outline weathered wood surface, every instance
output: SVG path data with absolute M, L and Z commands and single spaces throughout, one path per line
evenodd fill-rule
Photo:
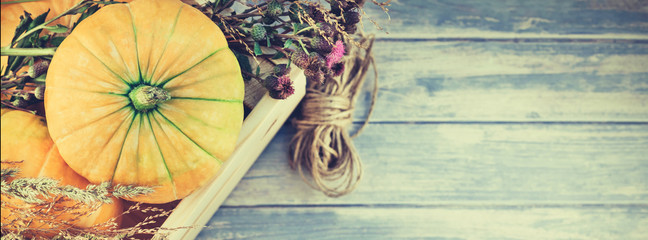
M 489 1 L 475 0 L 398 0 L 392 2 L 387 15 L 381 9 L 367 1 L 365 20 L 373 19 L 383 30 L 376 29 L 370 21 L 365 21 L 365 30 L 385 38 L 408 39 L 433 38 L 450 40 L 463 39 L 553 39 L 576 40 L 607 39 L 648 39 L 648 2 L 644 0 L 563 0 L 534 1 L 520 0 L 493 0 Z
M 375 55 L 379 72 L 379 85 L 378 104 L 372 117 L 372 121 L 516 121 L 597 121 L 642 122 L 648 118 L 648 44 L 592 43 L 555 43 L 469 42 L 405 41 L 378 41 L 375 46 Z M 355 119 L 359 121 L 365 119 L 370 96 L 366 94 L 361 96 Z M 371 92 L 373 75 L 367 81 L 364 92 Z
M 648 234 L 648 210 L 644 208 L 626 208 L 610 207 L 606 208 L 588 207 L 540 206 L 492 206 L 476 207 L 448 206 L 414 207 L 405 206 L 395 207 L 304 207 L 222 208 L 210 221 L 212 228 L 205 229 L 198 239 L 426 239 L 644 239 Z
M 332 199 L 308 187 L 288 165 L 288 143 L 295 130 L 285 124 L 197 239 L 577 239 L 645 239 L 648 234 L 648 79 L 648 2 L 639 0 L 609 1 L 600 0 L 544 1 L 472 1 L 400 1 L 392 1 L 390 24 L 376 7 L 367 8 L 367 13 L 385 27 L 389 34 L 373 29 L 368 21 L 365 29 L 379 36 L 374 48 L 380 74 L 378 101 L 370 124 L 355 141 L 364 163 L 365 175 L 358 188 L 348 196 Z M 366 115 L 372 79 L 367 80 L 354 117 L 356 128 Z
M 420 205 L 437 204 L 586 204 L 648 204 L 648 124 L 397 124 L 371 124 L 354 142 L 360 150 L 365 170 L 360 187 L 350 195 L 336 199 L 323 197 L 303 183 L 299 175 L 291 171 L 287 163 L 288 154 L 285 149 L 294 131 L 288 128 L 283 129 L 275 138 L 225 202 L 227 206 L 286 205 L 296 204 L 305 205 L 333 204 L 337 205 L 410 204 Z

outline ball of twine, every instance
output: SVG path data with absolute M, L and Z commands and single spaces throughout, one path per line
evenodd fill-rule
M 293 124 L 297 130 L 290 143 L 290 166 L 299 172 L 303 180 L 310 186 L 321 191 L 329 197 L 338 197 L 349 193 L 355 189 L 362 176 L 362 163 L 358 153 L 351 139 L 358 135 L 367 124 L 371 115 L 377 94 L 377 82 L 378 76 L 372 52 L 372 48 L 374 40 L 374 36 L 362 37 L 357 43 L 364 48 L 355 47 L 345 59 L 346 72 L 339 77 L 327 79 L 323 84 L 309 84 L 301 104 L 301 115 L 299 119 L 294 119 Z M 370 65 L 374 65 L 375 80 L 370 109 L 367 117 L 356 133 L 351 136 L 346 128 L 352 123 L 352 116 L 359 88 L 363 85 L 366 74 Z

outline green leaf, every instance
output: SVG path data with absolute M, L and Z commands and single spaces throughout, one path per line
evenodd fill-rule
M 255 42 L 254 47 L 254 54 L 257 56 L 264 54 L 263 53 L 260 47 L 260 44 L 257 42 Z
M 27 12 L 23 12 L 25 13 L 25 15 L 20 17 L 21 20 L 15 31 L 14 36 L 12 39 L 12 43 L 24 32 L 26 31 L 30 24 L 33 20 L 31 17 L 31 14 Z
M 55 25 L 57 26 L 45 26 L 44 28 L 49 31 L 51 32 L 58 33 L 64 33 L 68 31 L 68 29 L 67 27 L 60 24 Z
M 252 68 L 248 57 L 247 56 L 235 51 L 233 51 L 233 52 L 236 57 L 238 61 L 242 71 L 250 73 L 252 72 Z M 249 81 L 249 77 L 246 77 L 244 74 L 244 79 Z
M 255 75 L 258 76 L 260 75 L 260 66 L 257 66 Z
M 45 83 L 46 79 L 46 74 L 43 74 L 37 77 L 38 78 L 33 79 L 34 82 L 39 83 Z
M 41 48 L 45 47 L 45 46 L 48 41 L 50 37 L 49 35 L 44 35 L 35 40 L 32 47 Z
M 272 59 L 276 59 L 274 60 L 284 58 L 286 56 L 281 52 L 277 52 L 272 58 Z
M 272 46 L 270 41 L 270 37 L 266 37 L 267 45 L 266 46 L 270 48 Z
M 98 5 L 92 5 L 90 6 L 86 6 L 86 7 L 78 19 L 73 25 L 72 29 L 73 29 L 82 21 L 93 14 L 97 11 L 98 11 L 99 7 Z
M 65 38 L 66 37 L 57 36 L 59 37 L 54 37 L 50 40 L 50 44 L 54 46 L 55 47 L 61 46 L 60 45 Z
M 50 10 L 46 11 L 46 12 L 40 15 L 35 18 L 34 19 L 30 24 L 28 30 L 32 29 L 41 24 L 45 22 L 47 16 Z
M 283 47 L 284 49 L 288 48 L 292 45 L 293 41 L 293 39 L 289 39 L 284 43 L 284 47 Z

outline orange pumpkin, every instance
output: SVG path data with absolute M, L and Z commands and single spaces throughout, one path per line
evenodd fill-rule
M 1 126 L 1 150 L 2 168 L 16 167 L 20 170 L 16 177 L 27 177 L 31 178 L 44 177 L 55 179 L 62 185 L 71 185 L 83 189 L 88 185 L 88 181 L 70 169 L 60 156 L 49 135 L 43 118 L 32 114 L 20 111 L 13 111 L 3 108 L 0 120 Z M 30 236 L 52 237 L 56 232 L 51 223 L 56 220 L 69 221 L 75 226 L 81 228 L 89 228 L 106 222 L 113 218 L 119 217 L 123 211 L 121 200 L 114 198 L 112 204 L 103 204 L 96 210 L 88 205 L 83 205 L 73 212 L 60 210 L 73 206 L 76 202 L 69 200 L 60 202 L 50 209 L 48 205 L 30 204 L 17 199 L 8 197 L 3 195 L 1 220 L 4 228 L 36 228 L 43 231 L 28 231 L 25 235 Z M 31 209 L 31 211 L 43 211 L 48 215 L 35 218 L 16 215 L 19 209 Z M 5 161 L 23 161 L 16 164 L 9 164 Z M 91 212 L 83 216 L 81 212 Z
M 218 26 L 196 9 L 177 0 L 138 0 L 130 3 L 106 6 L 82 22 L 61 44 L 52 60 L 46 80 L 45 107 L 50 133 L 61 154 L 70 167 L 93 183 L 111 181 L 115 184 L 130 184 L 156 187 L 154 193 L 129 200 L 151 203 L 166 203 L 186 196 L 215 176 L 220 167 L 233 151 L 242 125 L 244 86 L 238 63 Z

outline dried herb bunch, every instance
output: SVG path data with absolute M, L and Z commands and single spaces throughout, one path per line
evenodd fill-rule
M 124 197 L 150 193 L 154 189 L 146 187 L 126 186 L 119 185 L 110 187 L 107 183 L 96 185 L 89 185 L 84 189 L 68 185 L 60 185 L 59 181 L 50 178 L 42 177 L 36 178 L 16 177 L 20 170 L 11 166 L 20 164 L 21 162 L 2 161 L 3 167 L 10 166 L 1 170 L 2 216 L 3 220 L 1 230 L 3 239 L 49 238 L 60 239 L 122 239 L 136 234 L 149 233 L 160 230 L 160 228 L 145 228 L 171 213 L 160 208 L 150 207 L 143 208 L 138 204 L 132 206 L 117 217 L 106 222 L 94 225 L 88 228 L 78 228 L 74 223 L 96 211 L 104 204 L 112 203 L 112 197 Z M 154 213 L 143 221 L 132 227 L 123 229 L 118 228 L 119 217 L 133 213 L 133 212 Z
M 323 1 L 295 0 L 246 1 L 242 0 L 181 0 L 200 10 L 222 29 L 229 43 L 230 47 L 237 56 L 245 80 L 255 79 L 265 87 L 273 98 L 284 99 L 292 94 L 294 90 L 289 75 L 291 61 L 296 66 L 302 69 L 310 82 L 322 83 L 325 79 L 340 75 L 344 70 L 344 64 L 341 60 L 349 46 L 344 46 L 345 42 L 354 43 L 352 35 L 358 31 L 358 25 L 364 15 L 363 7 L 366 0 L 327 0 Z M 61 14 L 46 21 L 49 12 L 43 13 L 35 17 L 30 13 L 25 13 L 16 29 L 15 34 L 9 46 L 1 46 L 1 56 L 9 56 L 2 70 L 2 105 L 15 109 L 34 112 L 29 106 L 43 101 L 46 75 L 49 62 L 57 47 L 79 23 L 105 5 L 122 3 L 118 1 L 99 1 L 83 0 Z M 78 20 L 70 26 L 52 25 L 55 20 L 68 15 L 78 15 Z M 262 72 L 259 63 L 268 63 L 274 65 L 274 69 Z M 385 11 L 391 0 L 381 3 L 374 0 L 370 1 Z M 2 4 L 10 4 L 11 0 Z
M 272 97 L 278 99 L 284 99 L 294 92 L 288 75 L 290 63 L 304 70 L 305 75 L 310 82 L 321 84 L 325 79 L 339 76 L 344 70 L 344 64 L 341 60 L 346 51 L 345 42 L 353 42 L 353 35 L 357 30 L 363 14 L 362 8 L 365 4 L 365 0 L 335 0 L 317 1 L 295 0 L 273 0 L 251 4 L 245 1 L 233 0 L 217 0 L 217 1 L 201 5 L 192 0 L 194 6 L 208 16 L 223 29 L 230 44 L 230 48 L 237 54 L 245 79 L 256 79 L 267 89 Z M 269 63 L 275 66 L 273 70 L 261 72 L 259 67 L 251 68 L 260 62 Z M 381 7 L 388 5 L 389 1 L 382 3 L 371 1 Z M 287 59 L 288 63 L 276 64 L 278 59 Z M 234 9 L 244 9 L 238 12 Z

